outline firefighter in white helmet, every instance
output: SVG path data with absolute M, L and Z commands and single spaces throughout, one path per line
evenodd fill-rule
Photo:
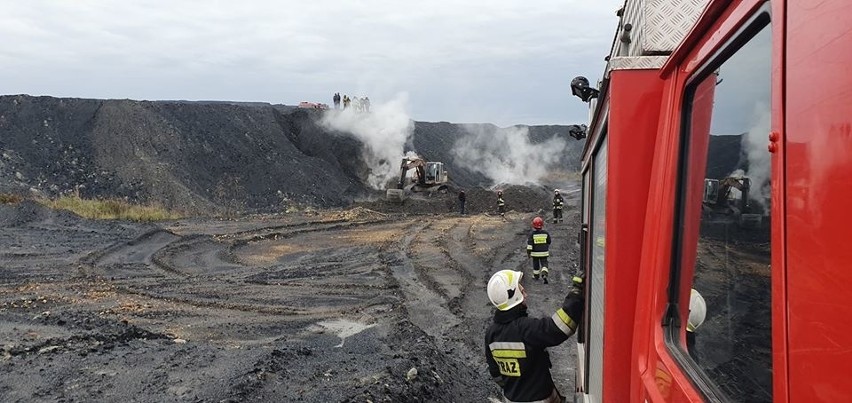
M 553 207 L 553 223 L 563 222 L 563 214 L 564 198 L 560 193 L 559 189 L 554 189 L 554 195 L 552 203 Z
M 689 354 L 696 363 L 699 360 L 695 352 L 696 340 L 696 336 L 695 332 L 700 325 L 705 321 L 706 315 L 706 303 L 702 295 L 697 290 L 691 289 L 690 295 L 689 314 L 688 314 L 686 339 L 687 343 L 687 350 Z
M 581 319 L 584 307 L 583 279 L 575 276 L 573 286 L 563 301 L 562 306 L 549 318 L 532 318 L 528 317 L 525 299 L 526 293 L 521 283 L 523 272 L 508 270 L 501 270 L 494 274 L 488 282 L 487 291 L 490 301 L 497 309 L 494 315 L 493 322 L 485 334 L 485 352 L 490 374 L 501 387 L 506 402 L 534 402 L 553 403 L 560 402 L 564 399 L 555 387 L 550 372 L 551 362 L 546 348 L 560 344 L 569 338 L 575 331 Z

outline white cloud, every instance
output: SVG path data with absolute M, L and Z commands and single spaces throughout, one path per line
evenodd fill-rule
M 599 77 L 617 22 L 614 12 L 624 0 L 588 1 L 540 1 L 532 5 L 512 0 L 404 2 L 387 0 L 339 1 L 179 1 L 154 0 L 127 2 L 102 0 L 55 1 L 33 0 L 0 4 L 0 72 L 12 85 L 4 86 L 6 92 L 104 98 L 253 100 L 293 104 L 305 99 L 327 102 L 334 91 L 370 95 L 374 99 L 392 99 L 395 93 L 411 93 L 412 117 L 417 120 L 486 121 L 502 124 L 573 123 L 587 115 L 583 104 L 577 101 L 554 106 L 567 98 L 569 80 L 576 75 Z M 489 94 L 511 92 L 512 97 L 502 98 Z
M 473 171 L 478 172 L 489 178 L 493 185 L 524 185 L 540 182 L 542 178 L 556 166 L 566 147 L 566 140 L 555 135 L 542 143 L 534 144 L 530 141 L 528 126 L 517 126 L 495 129 L 481 125 L 470 125 L 465 127 L 467 133 L 455 142 L 452 152 L 456 158 L 456 162 Z

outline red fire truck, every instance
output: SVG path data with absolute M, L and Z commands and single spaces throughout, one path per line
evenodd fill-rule
M 852 0 L 626 0 L 602 80 L 595 85 L 575 78 L 574 93 L 590 103 L 591 116 L 582 164 L 583 184 L 581 245 L 588 309 L 578 335 L 577 402 L 852 402 L 852 101 Z M 729 186 L 721 196 L 707 197 L 719 183 L 747 183 L 739 203 Z M 748 206 L 752 219 L 747 226 L 733 216 L 740 210 L 729 206 Z

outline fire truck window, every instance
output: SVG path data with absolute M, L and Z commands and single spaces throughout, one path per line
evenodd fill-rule
M 680 294 L 679 303 L 687 320 L 681 330 L 685 332 L 685 346 L 679 346 L 716 389 L 732 401 L 751 402 L 771 402 L 772 395 L 770 257 L 770 154 L 767 150 L 767 137 L 770 127 L 770 81 L 771 69 L 770 28 L 765 26 L 720 65 L 704 73 L 707 77 L 693 81 L 687 90 L 685 143 L 680 212 L 680 265 L 681 279 L 691 280 L 691 292 Z
M 605 273 L 606 205 L 606 199 L 608 180 L 607 168 L 608 152 L 608 140 L 605 136 L 594 158 L 593 171 L 591 225 L 589 236 L 591 244 L 590 265 L 590 271 L 587 275 L 587 283 L 589 287 L 589 306 L 588 311 L 590 315 L 589 327 L 588 350 L 589 357 L 587 374 L 589 386 L 587 390 L 591 401 L 595 402 L 600 401 L 602 393 L 603 374 L 602 370 L 603 358 L 603 340 L 604 330 L 603 326 L 605 314 L 604 306 L 605 290 L 604 285 Z

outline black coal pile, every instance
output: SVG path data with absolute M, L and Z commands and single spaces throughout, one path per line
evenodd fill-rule
M 291 206 L 339 207 L 376 196 L 377 191 L 366 186 L 364 180 L 370 171 L 361 158 L 362 144 L 352 136 L 328 131 L 317 124 L 321 111 L 258 103 L 68 99 L 15 95 L 0 97 L 0 193 L 50 196 L 74 193 L 86 198 L 122 198 L 132 202 L 155 203 L 191 214 L 214 214 L 282 211 Z M 453 143 L 465 132 L 462 124 L 416 122 L 412 141 L 413 151 L 432 160 L 444 162 L 451 175 L 453 188 L 482 189 L 482 197 L 469 193 L 469 212 L 486 211 L 494 208 L 493 195 L 488 195 L 489 179 L 455 162 L 452 152 Z M 567 128 L 559 126 L 532 126 L 529 137 L 533 143 L 558 135 L 567 137 Z M 538 202 L 537 190 L 517 197 L 516 203 L 507 192 L 508 207 L 529 210 Z M 582 143 L 572 141 L 572 146 L 559 167 L 569 169 L 577 168 Z M 453 195 L 437 203 L 444 211 L 456 209 Z

